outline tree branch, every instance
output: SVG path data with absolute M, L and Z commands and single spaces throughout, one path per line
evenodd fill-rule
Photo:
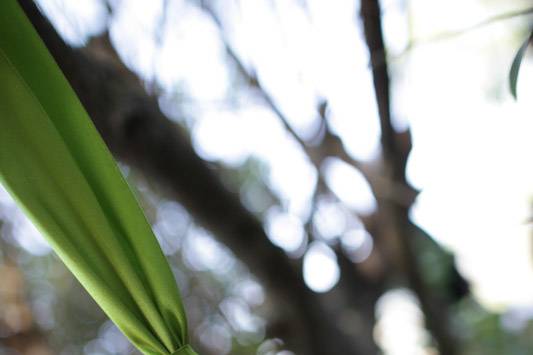
M 390 106 L 390 92 L 387 60 L 380 54 L 385 52 L 381 22 L 381 12 L 378 0 L 362 0 L 360 11 L 363 24 L 365 39 L 371 58 L 374 89 L 379 111 L 381 131 L 381 142 L 386 173 L 390 175 L 390 180 L 409 188 L 405 178 L 405 162 L 409 152 L 401 149 L 398 139 L 398 135 L 392 124 Z M 400 250 L 400 256 L 399 260 L 404 271 L 409 285 L 418 298 L 426 319 L 426 324 L 433 336 L 440 354 L 445 355 L 454 355 L 459 353 L 456 340 L 450 333 L 447 308 L 440 308 L 434 296 L 425 283 L 421 275 L 412 238 L 412 226 L 408 216 L 409 206 L 399 205 L 390 201 L 379 201 L 382 219 L 390 228 L 395 240 L 395 244 Z

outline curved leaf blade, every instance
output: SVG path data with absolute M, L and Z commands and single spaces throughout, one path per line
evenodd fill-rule
M 517 52 L 513 60 L 510 71 L 509 76 L 509 83 L 512 96 L 516 99 L 517 97 L 517 84 L 520 67 L 529 44 L 533 42 L 533 30 L 530 35 L 522 45 Z
M 0 180 L 43 233 L 58 255 L 105 312 L 140 350 L 146 355 L 196 354 L 187 344 L 187 322 L 173 274 L 142 211 L 113 159 L 76 95 L 22 10 L 16 0 L 1 0 L 0 5 Z

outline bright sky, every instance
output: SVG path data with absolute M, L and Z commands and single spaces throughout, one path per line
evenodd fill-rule
M 460 268 L 474 284 L 475 295 L 485 304 L 496 309 L 519 306 L 533 307 L 533 270 L 531 266 L 531 200 L 533 185 L 533 166 L 531 162 L 533 122 L 530 104 L 533 100 L 533 80 L 533 63 L 530 57 L 524 64 L 520 75 L 518 103 L 511 98 L 507 88 L 507 75 L 513 55 L 520 42 L 517 33 L 521 22 L 513 20 L 491 25 L 454 39 L 423 45 L 392 62 L 393 96 L 396 124 L 403 127 L 408 122 L 412 129 L 414 145 L 408 164 L 408 180 L 422 191 L 412 212 L 413 219 L 439 241 L 457 254 Z M 184 87 L 191 100 L 194 117 L 192 137 L 196 149 L 206 160 L 219 160 L 236 167 L 251 155 L 267 162 L 270 173 L 267 183 L 283 199 L 283 207 L 267 213 L 266 226 L 273 242 L 293 253 L 307 241 L 300 220 L 308 216 L 311 195 L 316 181 L 316 172 L 271 112 L 255 99 L 241 95 L 235 108 L 223 104 L 235 94 L 217 29 L 203 13 L 186 1 L 170 0 L 165 29 L 159 34 L 157 25 L 161 18 L 161 1 L 112 1 L 117 15 L 111 24 L 111 33 L 127 63 L 149 81 L 155 80 L 169 95 Z M 378 145 L 379 128 L 366 50 L 361 39 L 361 28 L 353 22 L 357 5 L 352 1 L 308 0 L 305 8 L 300 1 L 275 0 L 240 1 L 240 7 L 228 4 L 224 12 L 231 42 L 245 63 L 254 65 L 262 82 L 302 136 L 310 136 L 315 125 L 317 98 L 328 99 L 332 127 L 355 158 L 367 160 L 375 156 Z M 385 0 L 384 5 L 384 28 L 391 55 L 400 54 L 410 38 L 424 38 L 440 32 L 464 28 L 489 16 L 528 6 L 527 0 L 507 1 L 458 0 L 446 1 L 410 0 L 408 10 L 403 0 Z M 82 44 L 86 35 L 100 31 L 102 9 L 97 0 L 40 0 L 70 42 Z M 376 205 L 367 185 L 358 172 L 333 159 L 324 167 L 328 183 L 342 201 L 359 212 L 371 212 Z M 334 286 L 339 276 L 338 266 L 327 243 L 319 241 L 309 244 L 304 260 L 304 277 L 310 288 L 322 293 Z M 187 241 L 193 250 L 206 254 L 194 268 L 205 269 L 218 262 L 217 248 L 203 231 L 198 230 L 195 237 Z M 322 214 L 342 223 L 347 242 L 363 244 L 364 237 L 334 203 L 325 202 Z M 37 255 L 46 250 L 42 242 L 29 243 L 35 234 L 30 227 L 20 232 L 20 244 Z M 390 304 L 410 302 L 404 291 L 386 297 Z M 324 222 L 324 217 L 319 228 L 334 230 L 335 224 Z M 405 12 L 410 11 L 411 23 L 406 22 Z

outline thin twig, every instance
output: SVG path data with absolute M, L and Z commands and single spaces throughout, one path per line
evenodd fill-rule
M 474 24 L 458 30 L 448 31 L 429 36 L 424 38 L 416 39 L 412 40 L 407 46 L 403 53 L 407 52 L 417 46 L 421 45 L 455 38 L 463 35 L 475 30 L 479 29 L 497 22 L 523 16 L 532 15 L 533 13 L 533 7 L 524 9 L 512 11 L 490 17 L 487 18 Z M 400 56 L 403 54 L 401 52 Z
M 399 60 L 418 47 L 430 44 L 448 40 L 456 38 L 498 22 L 524 16 L 533 15 L 533 7 L 524 9 L 518 10 L 503 13 L 489 17 L 476 23 L 458 30 L 447 31 L 416 39 L 412 39 L 401 52 L 394 55 L 387 56 L 387 53 L 385 49 L 376 54 L 376 59 L 369 64 L 372 67 L 380 66 L 386 61 L 390 62 Z

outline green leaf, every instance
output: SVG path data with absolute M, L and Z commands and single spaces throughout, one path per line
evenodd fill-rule
M 519 70 L 524 56 L 530 43 L 533 41 L 533 30 L 530 35 L 522 45 L 519 49 L 514 58 L 511 67 L 509 75 L 509 80 L 511 93 L 516 100 L 517 96 L 517 85 Z
M 187 322 L 173 274 L 145 217 L 112 157 L 75 94 L 29 21 L 15 0 L 1 0 L 0 5 L 0 181 L 10 192 L 44 235 L 62 260 L 107 314 L 143 354 L 196 354 L 187 344 Z

